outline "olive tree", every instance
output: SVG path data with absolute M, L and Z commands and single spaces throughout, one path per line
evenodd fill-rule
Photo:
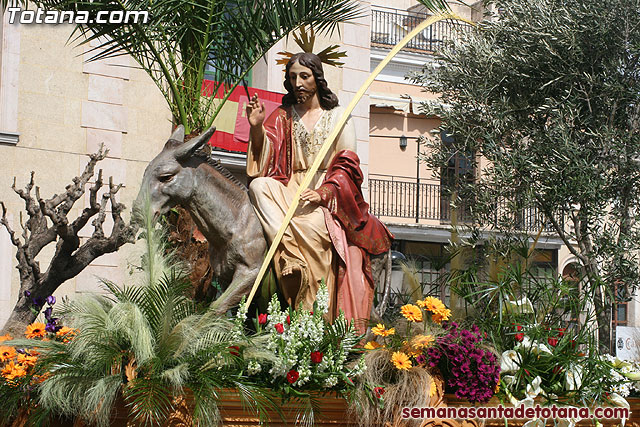
M 470 153 L 478 168 L 475 181 L 458 180 L 456 193 L 471 204 L 470 210 L 476 224 L 488 224 L 506 231 L 517 229 L 523 208 L 536 208 L 580 263 L 584 277 L 585 295 L 591 295 L 597 318 L 601 351 L 611 351 L 611 309 L 614 302 L 614 284 L 628 299 L 638 283 L 638 250 L 640 238 L 636 219 L 640 196 L 640 0 L 501 0 L 484 4 L 493 13 L 476 28 L 439 52 L 434 63 L 412 78 L 428 91 L 441 94 L 441 105 L 424 108 L 426 112 L 438 114 L 442 119 L 442 129 L 454 137 L 435 140 L 425 160 L 437 171 L 455 153 Z

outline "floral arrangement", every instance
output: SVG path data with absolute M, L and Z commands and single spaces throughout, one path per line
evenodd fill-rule
M 255 324 L 258 339 L 266 340 L 265 345 L 266 352 L 262 354 L 244 354 L 245 370 L 248 376 L 270 388 L 283 390 L 285 395 L 301 397 L 300 391 L 305 389 L 347 391 L 354 386 L 353 379 L 361 375 L 365 369 L 365 365 L 361 350 L 355 348 L 361 338 L 350 321 L 349 323 L 342 312 L 332 324 L 325 318 L 329 310 L 329 296 L 327 286 L 321 285 L 312 312 L 301 307 L 295 310 L 282 310 L 276 294 L 273 296 L 268 306 L 267 313 L 258 314 Z M 247 312 L 246 301 L 242 301 L 235 322 L 237 333 L 241 337 L 246 320 Z
M 600 402 L 616 406 L 629 407 L 625 399 L 635 385 L 634 381 L 640 380 L 640 366 L 621 361 L 609 355 L 599 355 L 596 344 L 588 341 L 588 336 L 577 329 L 570 329 L 533 323 L 528 325 L 513 324 L 515 344 L 512 349 L 505 350 L 501 357 L 501 368 L 502 372 L 500 394 L 515 406 L 522 405 L 533 405 L 536 398 L 542 405 L 553 404 L 584 406 L 584 402 Z
M 64 343 L 70 342 L 76 334 L 75 330 L 58 324 L 58 319 L 52 317 L 52 308 L 56 301 L 55 297 L 50 296 L 38 304 L 38 300 L 33 302 L 34 310 L 41 310 L 45 302 L 49 304 L 44 313 L 47 323 L 35 322 L 27 326 L 24 333 L 26 339 L 16 339 L 8 334 L 0 337 L 0 395 L 5 397 L 3 413 L 0 417 L 0 421 L 8 422 L 11 417 L 15 417 L 21 409 L 28 411 L 34 409 L 24 403 L 32 400 L 36 386 L 44 381 L 49 375 L 38 364 L 41 356 L 37 344 L 52 341 Z M 19 345 L 9 345 L 15 343 Z
M 420 368 L 432 370 L 438 368 L 445 377 L 447 388 L 455 393 L 457 397 L 466 399 L 472 402 L 485 402 L 492 397 L 499 380 L 499 366 L 496 356 L 483 345 L 483 337 L 475 324 L 470 330 L 462 329 L 454 322 L 445 322 L 451 317 L 451 311 L 436 297 L 427 297 L 412 304 L 407 304 L 401 307 L 400 311 L 405 320 L 404 326 L 388 328 L 381 323 L 371 329 L 373 334 L 381 338 L 366 343 L 365 348 L 371 350 L 381 349 L 387 353 L 390 361 L 398 371 Z M 376 398 L 380 398 L 385 390 L 379 386 L 372 389 Z M 435 382 L 431 381 L 429 394 L 432 396 L 436 393 Z M 396 333 L 397 329 L 405 333 Z
M 476 325 L 472 325 L 470 330 L 459 328 L 457 323 L 451 322 L 444 327 L 448 333 L 437 340 L 437 345 L 428 349 L 429 367 L 439 367 L 447 380 L 447 386 L 455 393 L 456 397 L 465 399 L 471 402 L 487 402 L 497 392 L 500 376 L 500 368 L 494 353 L 483 347 L 483 336 Z

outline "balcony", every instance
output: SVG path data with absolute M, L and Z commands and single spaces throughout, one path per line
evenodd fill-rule
M 388 218 L 411 219 L 420 224 L 421 220 L 432 221 L 438 221 L 443 224 L 450 224 L 452 212 L 449 197 L 443 194 L 442 187 L 438 184 L 417 182 L 415 178 L 370 174 L 369 189 L 370 211 L 378 217 Z M 526 232 L 538 232 L 543 223 L 543 215 L 534 208 L 528 208 L 522 210 L 518 218 L 520 224 L 519 229 Z M 458 206 L 458 223 L 468 222 L 472 219 L 466 206 Z M 499 202 L 496 206 L 496 221 L 501 208 L 505 204 Z M 545 224 L 544 231 L 549 232 L 553 230 L 550 224 Z
M 404 11 L 390 8 L 378 8 L 372 10 L 371 37 L 372 47 L 392 48 L 412 30 L 430 16 L 424 13 Z M 403 50 L 416 52 L 433 53 L 444 41 L 456 39 L 461 32 L 469 28 L 469 24 L 456 23 L 449 21 L 439 21 L 429 27 L 411 40 Z

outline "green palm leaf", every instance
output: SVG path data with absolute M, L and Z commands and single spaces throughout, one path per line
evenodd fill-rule
M 207 67 L 215 69 L 216 79 L 213 89 L 215 94 L 221 86 L 228 92 L 240 83 L 251 68 L 275 43 L 303 24 L 313 25 L 318 31 L 334 31 L 338 23 L 359 16 L 358 6 L 351 0 L 193 0 L 189 1 L 173 0 L 127 0 L 107 1 L 35 0 L 36 5 L 56 10 L 86 11 L 91 16 L 91 23 L 77 26 L 71 37 L 78 44 L 92 43 L 95 47 L 90 50 L 91 60 L 109 58 L 128 54 L 132 56 L 140 67 L 148 73 L 164 96 L 176 121 L 184 125 L 186 132 L 209 127 L 223 104 L 202 96 L 202 84 Z M 97 13 L 105 10 L 124 11 L 148 11 L 150 19 L 147 23 L 111 24 L 96 22 Z

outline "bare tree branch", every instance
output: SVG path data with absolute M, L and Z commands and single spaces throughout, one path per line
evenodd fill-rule
M 65 191 L 48 199 L 41 198 L 40 189 L 35 185 L 34 172 L 24 190 L 16 189 L 15 180 L 12 189 L 24 201 L 28 219 L 23 226 L 23 242 L 19 239 L 9 225 L 6 206 L 1 201 L 2 215 L 0 222 L 8 231 L 13 245 L 17 248 L 16 257 L 18 263 L 17 268 L 20 274 L 20 292 L 18 300 L 2 332 L 22 331 L 25 325 L 34 320 L 36 316 L 31 310 L 32 299 L 44 299 L 55 292 L 58 287 L 67 280 L 73 278 L 98 257 L 104 254 L 114 252 L 123 245 L 134 240 L 134 228 L 120 216 L 126 207 L 118 202 L 116 196 L 122 185 L 114 185 L 113 178 L 109 177 L 109 189 L 98 202 L 98 194 L 104 183 L 101 169 L 97 174 L 94 183 L 88 187 L 89 195 L 88 206 L 84 208 L 77 218 L 70 220 L 68 216 L 76 201 L 82 198 L 90 181 L 93 177 L 96 164 L 106 157 L 107 151 L 101 147 L 97 153 L 91 154 L 83 173 L 73 179 L 73 183 L 67 186 Z M 42 273 L 36 258 L 43 248 L 56 241 L 56 248 L 46 271 Z M 91 218 L 94 229 L 90 238 L 83 243 L 78 234 L 84 228 Z M 114 222 L 113 229 L 108 237 L 104 234 L 103 226 L 109 209 Z

